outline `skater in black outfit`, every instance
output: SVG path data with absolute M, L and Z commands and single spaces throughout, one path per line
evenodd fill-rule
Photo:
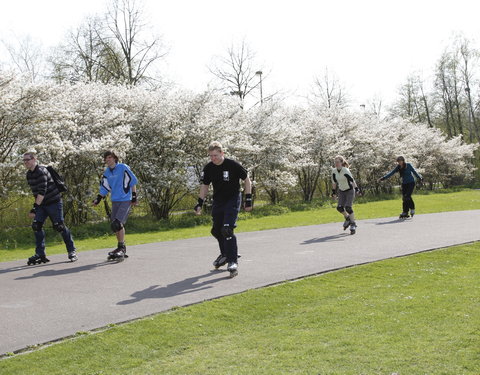
M 60 233 L 66 246 L 69 260 L 73 262 L 77 260 L 77 255 L 73 239 L 69 228 L 64 224 L 63 209 L 63 204 L 60 193 L 50 173 L 45 166 L 39 165 L 35 153 L 30 152 L 23 155 L 23 163 L 28 170 L 26 177 L 35 199 L 33 206 L 29 214 L 29 218 L 33 219 L 32 228 L 34 232 L 36 244 L 35 255 L 29 258 L 27 264 L 31 265 L 50 262 L 45 253 L 45 232 L 42 227 L 48 217 L 51 221 L 55 230 Z
M 423 178 L 415 169 L 410 163 L 406 163 L 404 156 L 399 156 L 396 160 L 398 164 L 393 170 L 384 176 L 379 179 L 379 181 L 383 181 L 389 178 L 399 171 L 399 173 L 402 180 L 401 190 L 402 194 L 403 208 L 402 212 L 399 217 L 400 219 L 404 219 L 409 217 L 413 217 L 415 213 L 415 204 L 412 198 L 412 194 L 414 190 L 415 186 L 415 177 L 420 180 L 423 180 Z M 410 215 L 408 214 L 410 209 Z
M 219 242 L 220 254 L 212 264 L 217 268 L 229 263 L 227 268 L 232 278 L 238 274 L 238 249 L 236 236 L 233 234 L 241 204 L 240 180 L 244 180 L 245 186 L 245 211 L 252 211 L 252 205 L 251 182 L 246 169 L 237 162 L 231 159 L 225 158 L 223 148 L 219 142 L 212 142 L 208 148 L 208 151 L 211 162 L 204 167 L 200 180 L 201 184 L 198 202 L 194 209 L 197 215 L 201 214 L 203 204 L 208 192 L 210 183 L 214 187 L 212 213 L 213 225 L 211 233 Z

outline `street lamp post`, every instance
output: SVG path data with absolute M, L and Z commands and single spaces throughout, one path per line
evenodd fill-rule
M 262 80 L 262 76 L 263 72 L 259 70 L 255 74 L 259 76 L 259 80 L 260 94 L 260 103 L 262 106 L 263 102 L 263 93 Z

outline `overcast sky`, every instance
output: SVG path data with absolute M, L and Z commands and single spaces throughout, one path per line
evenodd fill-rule
M 166 60 L 168 77 L 184 87 L 198 91 L 204 89 L 212 78 L 207 67 L 211 62 L 212 56 L 220 54 L 234 41 L 244 38 L 257 53 L 257 59 L 272 73 L 264 83 L 265 94 L 281 89 L 288 95 L 302 97 L 309 91 L 315 75 L 322 75 L 326 66 L 343 81 L 355 104 L 364 103 L 377 94 L 389 103 L 394 97 L 399 85 L 404 82 L 409 73 L 420 71 L 428 78 L 436 61 L 454 33 L 462 32 L 469 38 L 477 41 L 480 36 L 479 0 L 404 0 L 400 1 L 372 0 L 315 1 L 299 0 L 243 0 L 239 1 L 219 0 L 143 0 L 149 22 L 170 49 Z M 0 0 L 0 31 L 2 39 L 9 39 L 13 35 L 23 36 L 30 35 L 47 47 L 53 46 L 62 41 L 68 29 L 77 27 L 86 16 L 105 11 L 106 0 Z

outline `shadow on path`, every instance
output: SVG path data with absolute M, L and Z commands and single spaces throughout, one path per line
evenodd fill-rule
M 69 261 L 58 261 L 60 262 L 55 262 L 43 263 L 36 265 L 31 265 L 29 266 L 25 264 L 26 265 L 21 265 L 19 266 L 2 269 L 0 269 L 0 274 L 3 274 L 13 272 L 21 271 L 29 269 L 40 268 L 41 268 L 58 264 L 67 263 L 72 263 Z
M 384 225 L 395 224 L 408 222 L 412 220 L 412 218 L 406 219 L 400 219 L 398 218 L 393 220 L 385 222 L 376 222 L 375 225 Z
M 209 273 L 189 278 L 161 287 L 158 285 L 154 285 L 142 290 L 135 292 L 131 295 L 131 299 L 121 301 L 116 304 L 119 305 L 126 305 L 139 302 L 145 299 L 162 298 L 166 298 L 184 294 L 186 294 L 212 288 L 211 284 L 224 280 L 224 272 L 218 273 L 223 277 L 198 282 L 200 279 L 211 276 L 215 272 L 220 272 L 218 271 L 210 271 Z
M 32 275 L 19 277 L 14 280 L 22 280 L 31 279 L 39 277 L 46 277 L 63 275 L 81 272 L 91 270 L 103 266 L 112 265 L 118 262 L 109 262 L 105 261 L 105 262 L 84 265 L 71 268 L 67 268 L 56 270 L 50 269 L 36 273 Z M 72 263 L 69 261 L 67 262 L 59 262 L 62 263 Z
M 306 245 L 310 244 L 326 242 L 335 241 L 339 241 L 347 236 L 351 236 L 349 232 L 323 237 L 313 238 L 305 241 L 300 244 L 302 245 Z

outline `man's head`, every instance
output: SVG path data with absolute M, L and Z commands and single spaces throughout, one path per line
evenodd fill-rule
M 224 159 L 224 154 L 223 147 L 220 142 L 214 141 L 209 145 L 208 149 L 208 153 L 211 161 L 216 165 L 220 165 L 223 163 Z
M 104 162 L 106 163 L 108 167 L 113 168 L 118 163 L 119 159 L 118 157 L 113 151 L 109 150 L 109 151 L 104 152 L 103 156 L 104 158 Z
M 35 168 L 37 164 L 36 154 L 32 152 L 28 152 L 23 154 L 23 162 L 26 168 L 33 171 Z

